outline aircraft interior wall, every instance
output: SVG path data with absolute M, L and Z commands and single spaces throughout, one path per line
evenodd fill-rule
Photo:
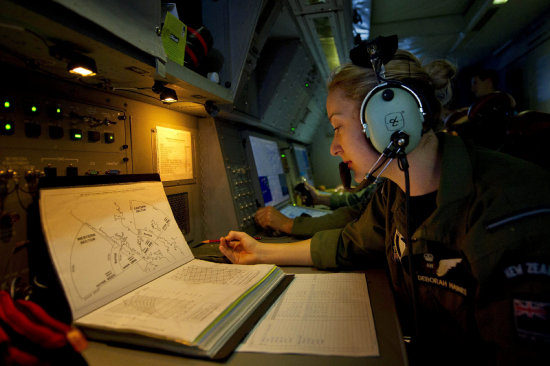
M 459 73 L 455 82 L 455 94 L 453 106 L 458 108 L 470 105 L 475 100 L 470 88 L 470 74 L 481 68 L 496 70 L 498 78 L 497 89 L 511 94 L 515 99 L 517 112 L 528 110 L 550 113 L 550 61 L 550 11 L 544 11 L 515 37 L 499 48 L 494 50 L 490 55 L 473 65 L 457 65 Z
M 533 110 L 548 113 L 550 112 L 550 36 L 546 41 L 542 43 L 530 52 L 512 63 L 506 69 L 507 79 L 515 80 L 519 79 L 516 83 L 512 84 L 510 91 L 517 99 L 519 110 Z
M 0 233 L 0 284 L 4 287 L 28 275 L 27 252 L 34 243 L 28 243 L 29 230 L 40 230 L 39 226 L 27 226 L 27 212 L 37 199 L 36 185 L 42 175 L 160 174 L 179 226 L 192 247 L 205 239 L 215 239 L 235 229 L 255 234 L 254 212 L 266 202 L 250 148 L 250 136 L 265 138 L 276 144 L 281 166 L 280 186 L 289 204 L 299 202 L 293 188 L 301 179 L 300 167 L 294 155 L 296 143 L 306 148 L 311 165 L 308 172 L 315 185 L 333 188 L 341 184 L 338 169 L 340 158 L 329 155 L 333 132 L 325 111 L 326 87 L 311 52 L 297 39 L 267 39 L 268 28 L 252 31 L 266 1 L 242 0 L 230 11 L 239 27 L 226 32 L 230 26 L 220 14 L 231 5 L 226 1 L 212 1 L 205 22 L 223 18 L 212 30 L 216 33 L 219 47 L 227 57 L 220 73 L 221 83 L 216 83 L 171 61 L 161 59 L 162 49 L 144 50 L 147 40 L 158 46 L 158 36 L 147 33 L 160 18 L 160 3 L 152 6 L 159 14 L 151 15 L 148 3 L 140 2 L 146 9 L 136 9 L 136 16 L 142 11 L 150 16 L 144 23 L 134 22 L 135 32 L 125 43 L 105 30 L 118 25 L 108 8 L 92 2 L 74 2 L 98 5 L 99 14 L 96 22 L 101 31 L 62 28 L 61 14 L 42 14 L 9 0 L 0 0 L 11 13 L 0 30 L 2 53 L 0 97 L 12 103 L 0 112 L 2 123 L 11 125 L 0 134 L 0 193 L 5 199 L 1 208 Z M 521 109 L 532 109 L 550 113 L 550 56 L 549 21 L 540 19 L 533 32 L 529 32 L 484 61 L 485 66 L 497 68 L 503 76 L 503 87 L 515 96 Z M 48 34 L 50 43 L 66 34 L 74 42 L 94 48 L 102 69 L 95 81 L 67 80 L 66 61 L 53 58 L 41 40 L 21 25 L 22 30 L 8 23 L 23 20 L 32 25 L 33 32 Z M 151 86 L 158 79 L 175 88 L 183 101 L 169 106 L 162 104 Z M 182 155 L 171 155 L 172 139 L 186 152 Z M 289 12 L 287 6 L 281 11 L 279 2 L 270 1 L 268 11 Z M 124 1 L 115 1 L 117 8 L 132 11 Z M 249 4 L 251 15 L 239 12 Z M 468 85 L 461 85 L 460 93 L 467 93 Z M 216 107 L 209 111 L 205 107 L 209 102 Z M 149 38 L 139 39 L 143 30 Z M 119 80 L 119 91 L 112 84 Z M 185 175 L 179 169 L 186 165 Z M 270 24 L 276 21 L 266 16 Z
M 2 219 L 1 265 L 4 270 L 0 281 L 3 287 L 8 287 L 12 281 L 17 280 L 16 291 L 24 291 L 30 280 L 28 270 L 28 255 L 34 256 L 32 246 L 40 243 L 29 242 L 29 231 L 41 230 L 38 222 L 27 223 L 27 211 L 32 209 L 38 198 L 36 190 L 38 179 L 43 176 L 146 174 L 159 172 L 178 224 L 190 246 L 195 246 L 206 238 L 218 238 L 231 230 L 242 230 L 253 234 L 258 232 L 253 219 L 256 209 L 263 204 L 250 154 L 246 148 L 246 137 L 251 134 L 272 140 L 277 143 L 285 178 L 289 204 L 296 201 L 293 187 L 300 179 L 292 143 L 268 132 L 238 123 L 211 117 L 199 118 L 188 114 L 64 81 L 57 78 L 5 66 L 3 70 L 3 83 L 0 94 L 11 106 L 2 111 L 1 120 L 11 122 L 11 132 L 0 136 L 0 149 L 3 191 L 6 195 L 3 211 L 13 222 Z M 189 134 L 191 144 L 185 152 L 191 152 L 192 160 L 188 162 L 188 157 L 170 153 L 170 138 L 159 136 L 159 129 L 174 134 L 184 131 Z M 192 176 L 185 179 L 172 179 L 170 174 L 178 174 L 178 164 L 192 164 Z M 31 113 L 32 105 L 38 109 Z
M 190 115 L 67 82 L 59 79 L 2 65 L 2 85 L 0 91 L 4 103 L 9 102 L 9 109 L 4 105 L 1 114 L 2 124 L 10 122 L 10 130 L 0 134 L 0 191 L 3 196 L 0 255 L 3 276 L 0 280 L 4 288 L 10 281 L 27 276 L 27 255 L 37 243 L 28 242 L 29 232 L 42 230 L 37 222 L 27 225 L 27 214 L 38 198 L 37 189 L 38 180 L 42 177 L 96 175 L 149 174 L 158 171 L 159 155 L 163 154 L 162 140 L 158 140 L 156 135 L 159 127 L 171 131 L 186 131 L 189 135 L 190 151 L 196 149 L 198 119 Z M 193 177 L 183 180 L 164 181 L 166 193 L 176 215 L 176 221 L 191 246 L 203 235 L 200 223 L 200 179 L 197 154 L 193 153 L 192 167 Z

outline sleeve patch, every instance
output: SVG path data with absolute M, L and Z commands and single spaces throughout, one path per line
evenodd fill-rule
M 541 262 L 533 261 L 528 261 L 520 263 L 508 266 L 504 270 L 504 274 L 507 279 L 524 276 L 541 276 L 550 277 L 550 264 Z
M 513 298 L 513 314 L 517 335 L 521 338 L 537 341 L 550 342 L 550 321 L 549 317 L 550 311 L 550 303 L 546 302 L 535 301 Z

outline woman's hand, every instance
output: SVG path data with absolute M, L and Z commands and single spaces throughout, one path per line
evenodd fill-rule
M 313 204 L 314 205 L 323 205 L 330 206 L 330 195 L 328 194 L 319 192 L 316 188 L 306 181 L 304 181 L 304 185 L 306 189 L 310 194 L 312 198 Z
M 284 215 L 278 210 L 271 206 L 263 207 L 257 210 L 254 218 L 256 223 L 263 228 L 270 229 L 286 233 L 290 235 L 292 230 L 293 224 L 293 220 L 289 218 Z
M 311 266 L 313 263 L 310 251 L 310 239 L 302 241 L 289 243 L 260 243 L 244 232 L 230 231 L 227 236 L 220 238 L 219 250 L 233 263 L 238 264 L 253 264 L 264 263 L 280 265 L 298 265 Z
M 219 250 L 233 263 L 238 264 L 252 264 L 261 263 L 258 254 L 260 250 L 260 243 L 244 232 L 230 231 L 227 236 L 220 238 Z

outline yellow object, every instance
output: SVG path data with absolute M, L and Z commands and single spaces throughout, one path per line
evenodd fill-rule
M 184 61 L 186 41 L 187 31 L 187 26 L 171 13 L 167 12 L 161 34 L 163 46 L 168 58 L 182 66 L 184 66 Z

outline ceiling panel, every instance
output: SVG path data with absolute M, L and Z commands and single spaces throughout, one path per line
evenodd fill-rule
M 498 6 L 492 5 L 492 0 L 372 0 L 371 36 L 397 34 L 400 40 L 399 47 L 410 50 L 418 56 L 426 60 L 438 58 L 446 58 L 454 62 L 460 67 L 471 66 L 491 56 L 497 50 L 519 35 L 532 22 L 550 11 L 550 0 L 510 0 L 506 4 Z
M 448 16 L 459 16 L 463 15 L 473 1 L 471 0 L 441 0 L 437 1 L 417 0 L 396 0 L 388 1 L 372 0 L 373 5 L 371 22 L 373 26 L 388 25 L 388 23 L 409 21 L 419 19 L 426 19 L 443 17 Z

